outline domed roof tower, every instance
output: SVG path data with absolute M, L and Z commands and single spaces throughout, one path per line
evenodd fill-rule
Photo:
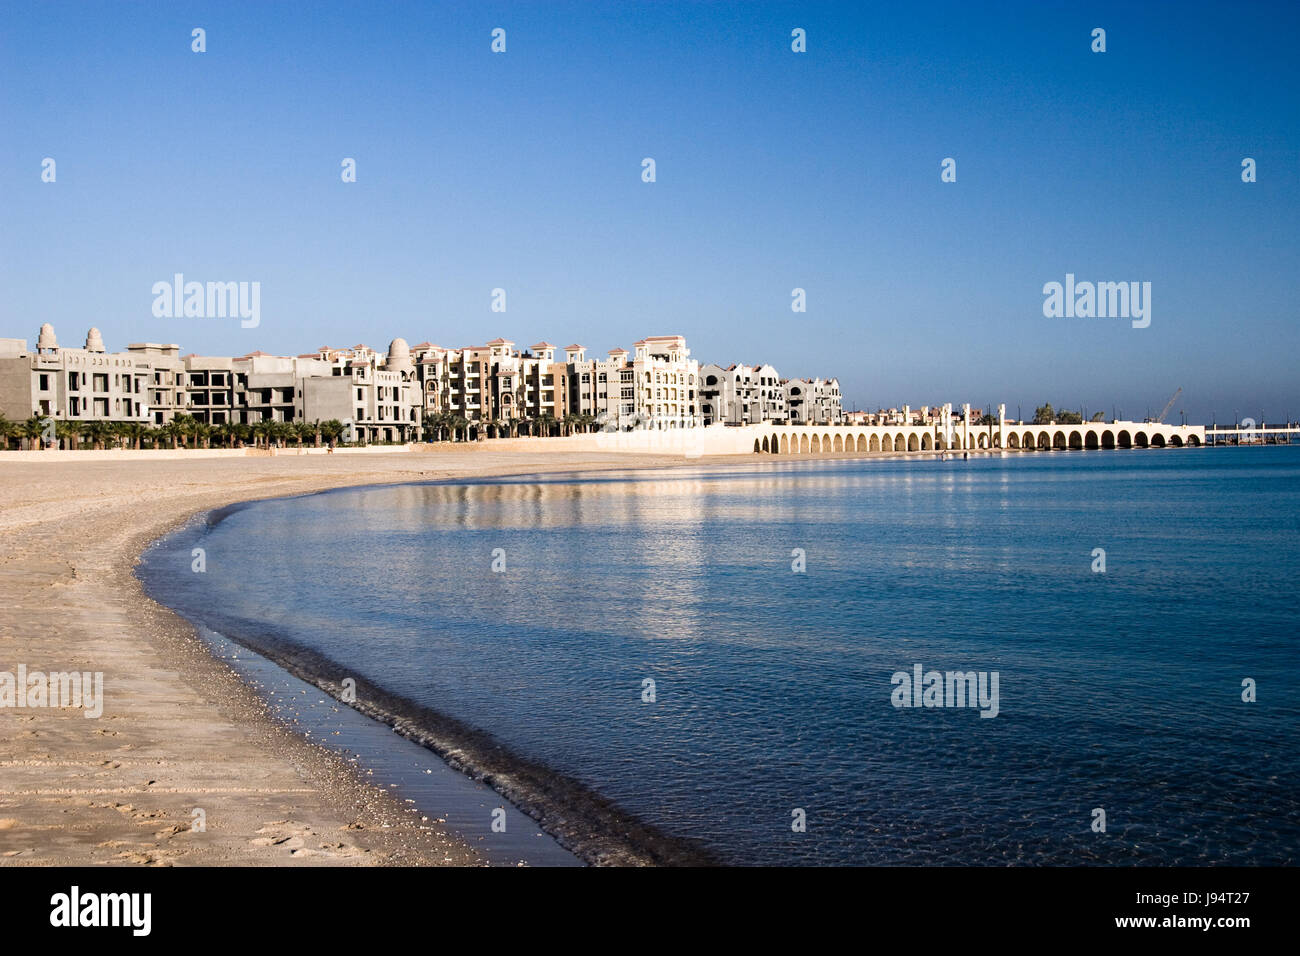
M 38 352 L 56 351 L 58 348 L 58 344 L 52 324 L 48 323 L 44 323 L 41 327 L 38 335 L 37 348 Z
M 400 372 L 404 375 L 414 373 L 414 365 L 411 355 L 409 346 L 405 339 L 397 337 L 390 344 L 385 365 L 388 370 Z

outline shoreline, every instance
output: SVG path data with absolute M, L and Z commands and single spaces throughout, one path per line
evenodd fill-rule
M 681 466 L 681 458 L 613 453 L 589 456 L 475 452 L 388 456 L 291 456 L 233 460 L 0 463 L 6 494 L 0 513 L 0 669 L 103 671 L 105 711 L 96 721 L 73 709 L 0 709 L 12 750 L 0 762 L 7 780 L 0 788 L 0 865 L 479 865 L 483 862 L 470 846 L 433 826 L 361 775 L 343 758 L 299 736 L 270 714 L 266 702 L 204 643 L 188 620 L 148 598 L 133 570 L 143 550 L 201 513 L 237 503 L 346 487 L 467 478 Z M 205 811 L 206 831 L 191 829 L 195 808 Z

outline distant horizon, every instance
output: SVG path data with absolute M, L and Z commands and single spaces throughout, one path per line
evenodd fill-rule
M 1292 48 L 1300 6 L 1276 3 L 1229 10 L 1204 2 L 1136 8 L 1102 1 L 1082 11 L 1026 2 L 986 10 L 959 5 L 873 9 L 845 3 L 664 3 L 395 4 L 378 11 L 325 4 L 232 2 L 217 8 L 144 2 L 125 8 L 61 2 L 11 5 L 0 43 L 0 193 L 1 327 L 100 328 L 108 342 L 180 342 L 196 354 L 301 353 L 300 342 L 357 341 L 356 327 L 420 330 L 408 340 L 464 341 L 561 329 L 574 341 L 624 343 L 659 329 L 681 332 L 702 361 L 768 362 L 789 378 L 837 377 L 848 409 L 902 407 L 921 395 L 1119 411 L 1138 421 L 1184 390 L 1168 421 L 1289 420 L 1299 417 L 1300 253 L 1300 63 Z M 179 272 L 200 281 L 260 283 L 260 323 L 154 316 L 152 287 Z M 504 53 L 492 51 L 496 29 L 509 37 Z

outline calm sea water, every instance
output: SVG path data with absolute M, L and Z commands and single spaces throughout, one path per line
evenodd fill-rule
M 779 864 L 1289 864 L 1300 855 L 1300 719 L 1295 584 L 1300 575 L 1300 447 L 1031 454 L 965 461 L 903 460 L 777 462 L 758 467 L 369 488 L 251 504 L 173 535 L 147 554 L 141 575 L 152 595 L 197 621 L 253 646 L 305 646 L 390 693 L 489 733 L 510 751 L 585 785 L 670 838 L 691 842 L 725 862 Z M 974 709 L 895 708 L 891 676 L 913 668 L 999 672 L 999 714 L 990 720 Z M 191 547 L 206 549 L 206 573 L 191 572 Z M 1256 681 L 1258 701 L 1243 702 L 1243 679 Z M 1093 832 L 1094 807 L 1106 810 L 1106 832 Z M 806 573 L 792 572 L 793 549 L 804 550 Z M 1105 573 L 1093 572 L 1095 548 L 1105 549 Z M 795 809 L 806 812 L 806 833 L 792 829 Z M 654 680 L 654 702 L 643 700 L 646 679 Z

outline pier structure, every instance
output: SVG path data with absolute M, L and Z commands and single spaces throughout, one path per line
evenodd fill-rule
M 1005 406 L 999 406 L 998 421 L 983 425 L 972 423 L 968 404 L 960 421 L 944 413 L 933 423 L 921 425 L 843 425 L 831 426 L 763 425 L 752 426 L 752 452 L 785 455 L 795 455 L 984 450 L 1032 451 L 1185 447 L 1199 447 L 1207 443 L 1207 429 L 1201 426 L 1115 420 L 1106 422 L 1027 424 L 1005 420 Z

